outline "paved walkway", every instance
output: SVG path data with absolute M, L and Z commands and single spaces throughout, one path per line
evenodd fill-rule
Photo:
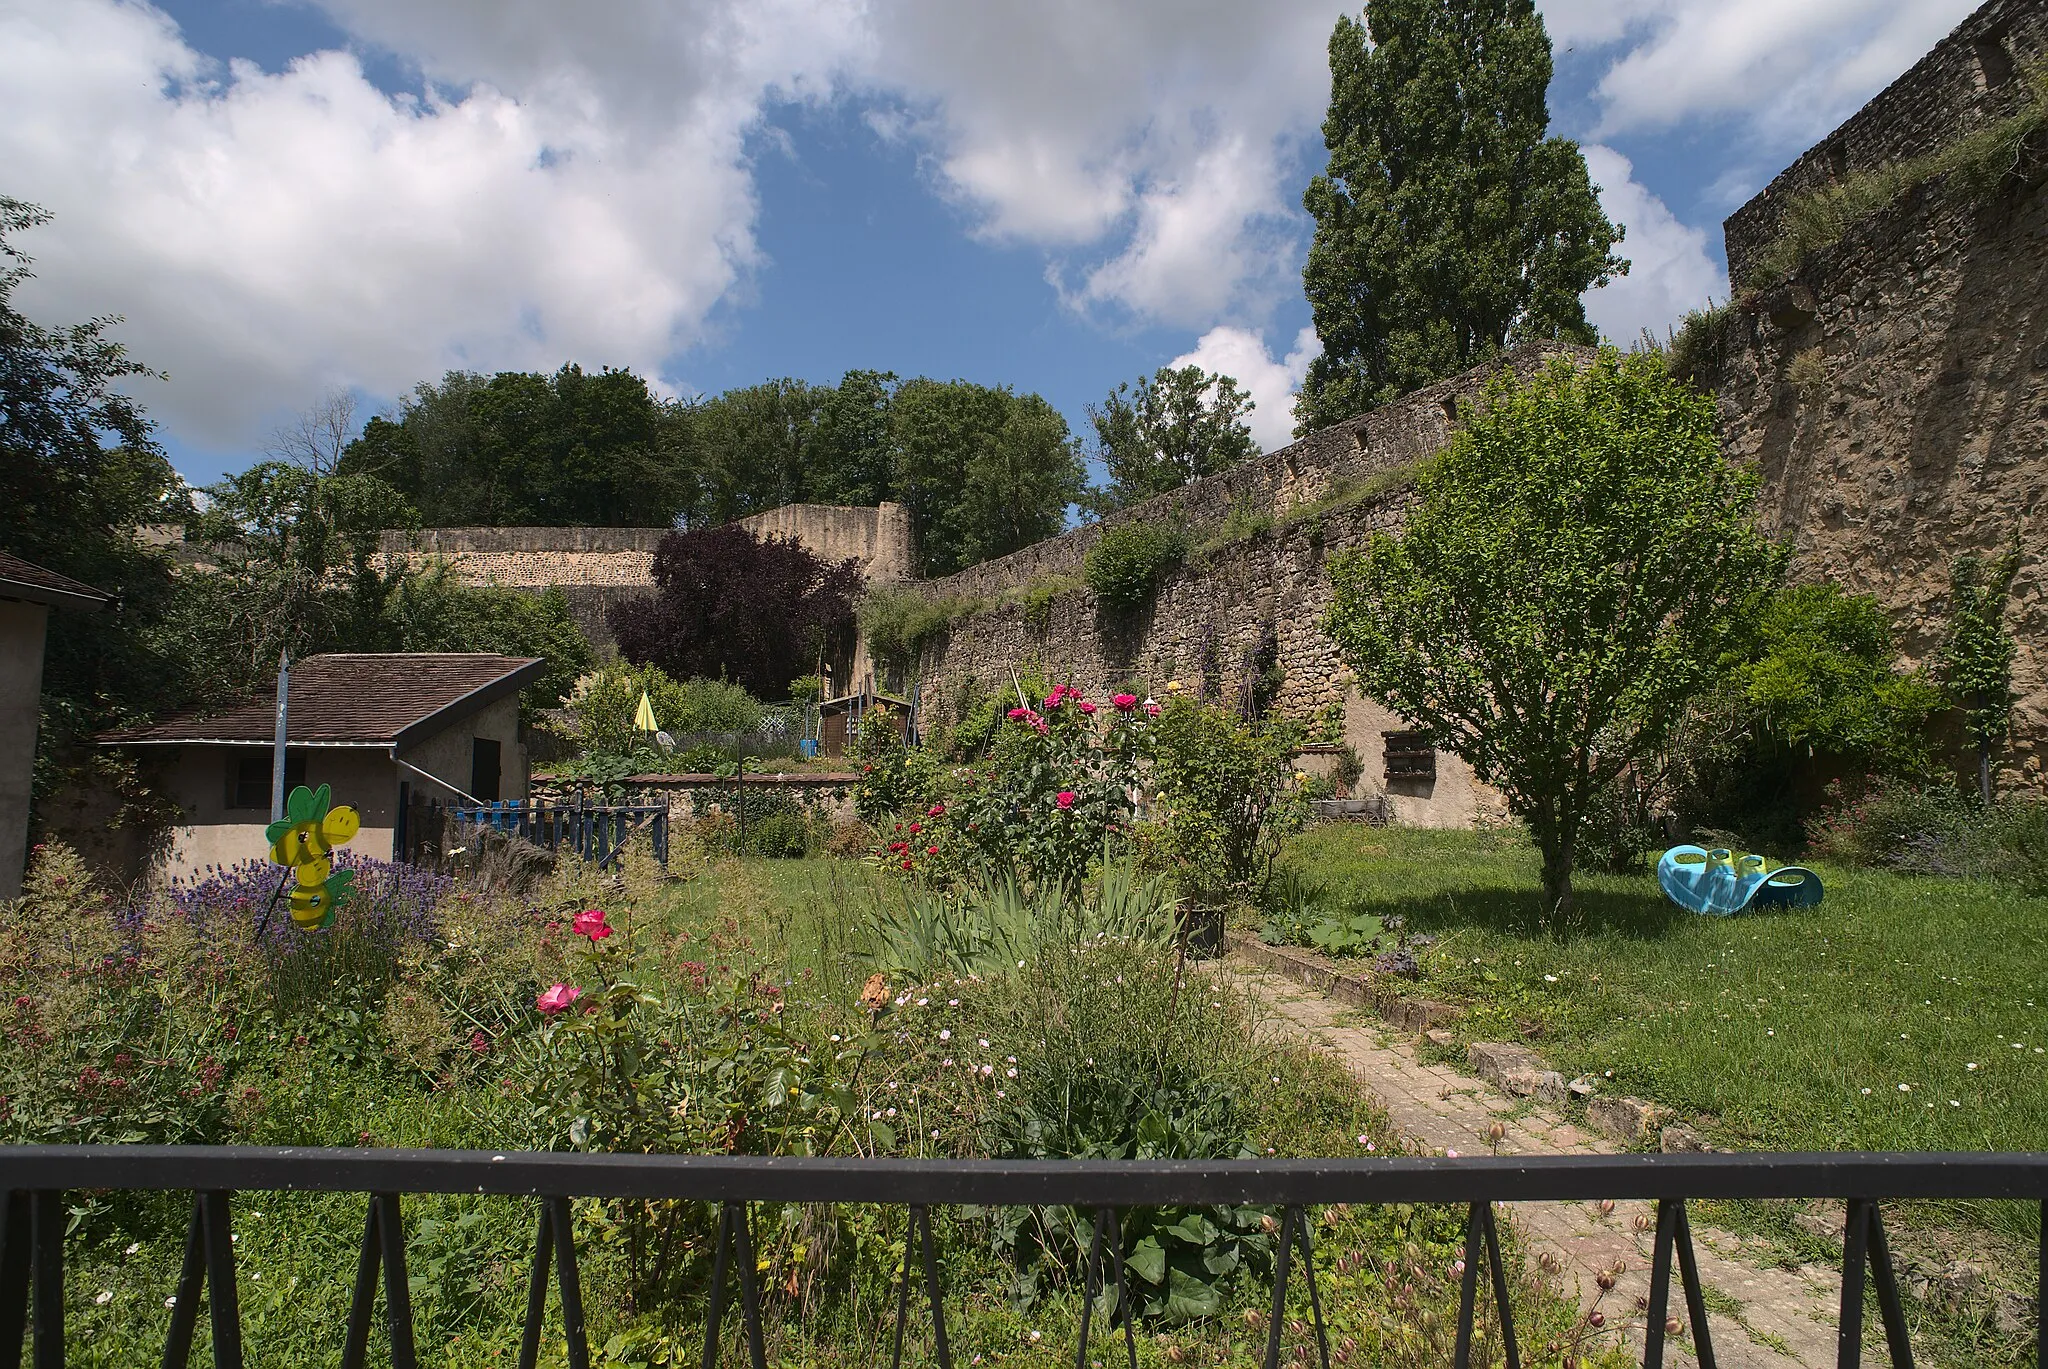
M 1493 1123 L 1503 1126 L 1500 1154 L 1614 1153 L 1622 1148 L 1542 1107 L 1508 1097 L 1477 1077 L 1419 1059 L 1408 1039 L 1368 1013 L 1341 1004 L 1281 976 L 1234 958 L 1212 965 L 1227 979 L 1238 983 L 1272 1012 L 1271 1026 L 1308 1040 L 1336 1056 L 1383 1102 L 1398 1133 L 1412 1146 L 1436 1152 L 1487 1153 Z M 1694 1223 L 1694 1239 L 1718 1363 L 1728 1369 L 1816 1369 L 1836 1363 L 1840 1271 L 1817 1265 L 1785 1270 L 1734 1234 Z M 1525 1244 L 1538 1259 L 1547 1250 L 1559 1263 L 1562 1292 L 1576 1293 L 1585 1309 L 1599 1308 L 1639 1355 L 1654 1228 L 1654 1206 L 1644 1202 L 1619 1202 L 1605 1216 L 1591 1203 L 1527 1203 L 1510 1209 Z M 1694 1364 L 1689 1338 L 1667 1343 L 1667 1364 Z M 1603 1294 L 1595 1278 L 1618 1262 L 1625 1266 L 1613 1290 Z M 1674 1268 L 1670 1310 L 1684 1320 L 1683 1293 Z

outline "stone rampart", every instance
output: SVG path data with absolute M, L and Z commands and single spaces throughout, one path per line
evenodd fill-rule
M 1730 278 L 1739 288 L 1750 283 L 1754 259 L 1779 234 L 1788 202 L 1853 173 L 1932 153 L 1984 123 L 2013 112 L 2025 97 L 2024 67 L 2048 54 L 2048 0 L 1990 0 L 1962 22 L 1950 35 L 1840 127 L 1800 157 L 1725 222 L 1725 238 Z
M 1763 478 L 1762 517 L 1794 548 L 1793 576 L 1875 595 L 1900 625 L 1907 661 L 1925 665 L 1939 648 L 1948 621 L 1950 559 L 1958 553 L 1994 554 L 2017 534 L 2023 556 L 2005 621 L 2018 646 L 2013 743 L 2000 762 L 2002 784 L 2041 793 L 2048 782 L 2048 601 L 2043 568 L 2048 539 L 2048 247 L 2048 148 L 2035 147 L 1995 194 L 1979 197 L 1936 180 L 1811 257 L 1793 277 L 1749 297 L 1734 318 L 1718 385 L 1724 447 L 1731 459 L 1755 462 Z M 1845 134 L 1873 126 L 1872 113 L 1924 71 L 1956 83 L 1986 33 L 2000 32 L 2018 60 L 2048 51 L 2048 2 L 1994 0 L 1866 111 L 1844 125 Z M 1754 201 L 1728 225 L 1730 262 L 1736 261 Z M 1989 108 L 2000 87 L 1980 91 Z

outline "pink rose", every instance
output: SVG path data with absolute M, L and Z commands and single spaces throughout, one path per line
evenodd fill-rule
M 538 995 L 536 999 L 536 1006 L 543 1014 L 551 1016 L 567 1008 L 582 995 L 582 989 L 557 983 L 549 989 Z
M 926 854 L 931 855 L 937 855 L 940 849 L 935 845 L 931 845 L 926 848 Z
M 1032 711 L 1026 707 L 1020 706 L 1009 710 L 1006 716 L 1012 720 L 1025 720 L 1033 716 Z
M 1153 717 L 1158 717 L 1161 711 L 1160 706 L 1156 703 L 1148 702 L 1145 706 L 1145 711 L 1148 716 Z
M 571 929 L 577 934 L 588 937 L 594 944 L 612 935 L 614 930 L 607 925 L 605 911 L 598 909 L 587 909 L 575 916 Z
M 1119 711 L 1128 713 L 1136 707 L 1138 700 L 1136 696 L 1128 693 L 1119 693 L 1113 696 L 1113 704 Z
M 944 815 L 946 811 L 944 803 L 936 803 L 928 809 L 927 816 L 936 818 Z
M 1074 791 L 1062 790 L 1056 796 L 1056 804 L 1060 810 L 1071 810 L 1077 796 Z
M 1097 710 L 1097 706 L 1093 702 L 1089 701 L 1084 698 L 1078 705 L 1080 711 L 1083 715 L 1092 716 Z

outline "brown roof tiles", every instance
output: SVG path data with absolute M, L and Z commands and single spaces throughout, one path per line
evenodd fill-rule
M 544 666 L 542 659 L 467 653 L 336 653 L 311 656 L 292 664 L 289 677 L 288 740 L 293 745 L 405 745 L 454 723 L 470 713 L 533 682 Z M 274 736 L 274 696 L 265 694 L 211 715 L 185 714 L 141 727 L 103 734 L 99 740 L 109 744 L 159 744 L 207 742 L 270 743 Z
M 83 583 L 0 550 L 0 599 L 12 599 L 64 607 L 98 608 L 108 603 L 112 596 Z

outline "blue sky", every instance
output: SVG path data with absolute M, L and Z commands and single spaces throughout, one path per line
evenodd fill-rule
M 1254 8 L 1221 0 L 869 0 L 624 0 L 596 9 L 555 0 L 0 0 L 0 191 L 47 205 L 59 219 L 24 242 L 39 262 L 22 304 L 49 322 L 124 313 L 120 336 L 169 379 L 137 386 L 187 479 L 201 483 L 254 458 L 278 423 L 338 387 L 357 396 L 364 417 L 443 369 L 631 365 L 675 393 L 708 392 L 783 374 L 829 383 L 851 366 L 1003 383 L 1045 394 L 1083 431 L 1086 407 L 1119 381 L 1184 358 L 1238 374 L 1261 403 L 1254 425 L 1270 446 L 1286 433 L 1288 396 L 1314 346 L 1298 277 L 1310 230 L 1298 195 L 1320 162 L 1325 38 L 1342 5 L 1285 0 Z M 1556 131 L 1581 139 L 1636 270 L 1588 301 L 1594 321 L 1622 340 L 1725 291 L 1720 218 L 1915 59 L 1971 8 L 1946 0 L 1554 0 L 1542 6 L 1559 54 L 1551 101 Z

